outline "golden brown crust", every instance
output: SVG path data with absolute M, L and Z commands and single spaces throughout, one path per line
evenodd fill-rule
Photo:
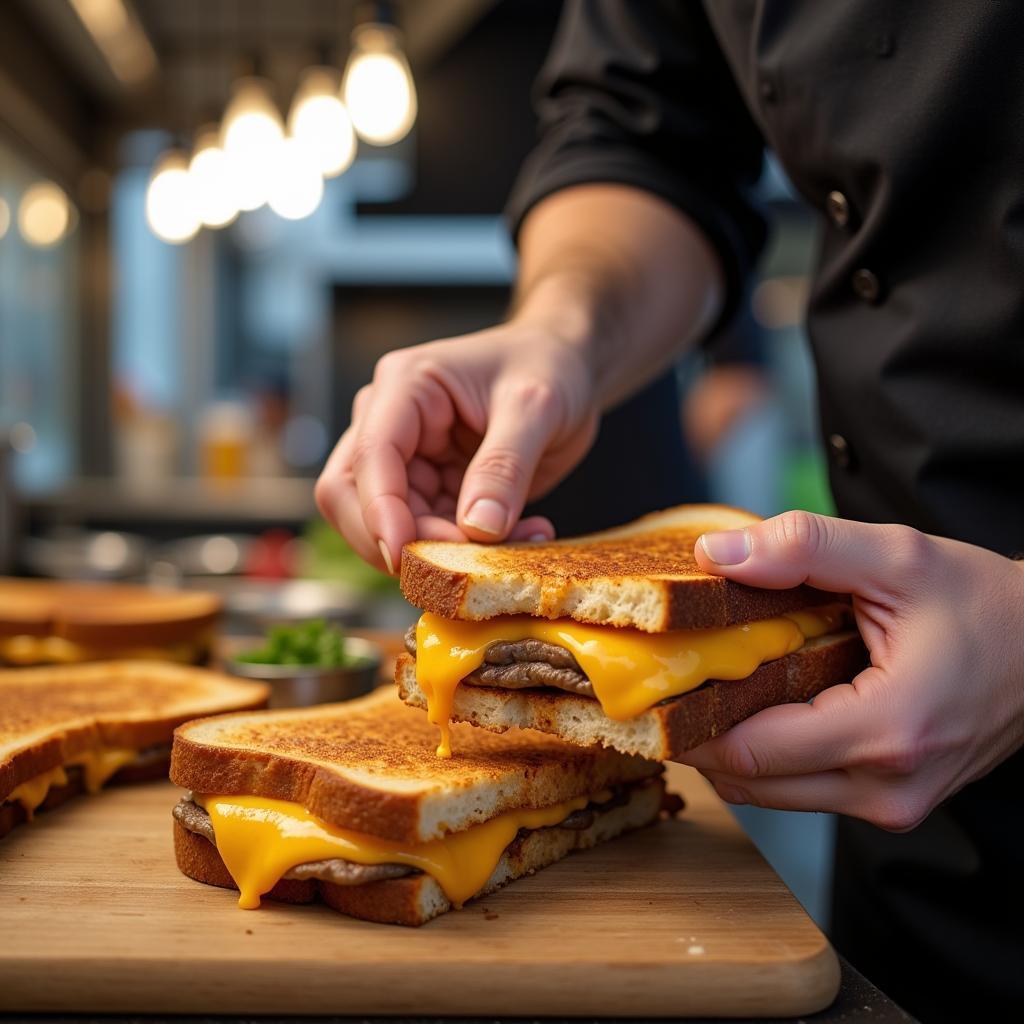
M 666 594 L 667 613 L 661 631 L 720 627 L 766 619 L 801 609 L 846 600 L 840 596 L 805 586 L 784 590 L 767 590 L 751 587 L 718 577 L 708 575 L 700 579 L 681 581 L 672 580 L 662 581 Z
M 420 557 L 411 544 L 403 548 L 400 573 L 400 583 L 402 592 L 411 605 L 449 619 L 457 618 L 468 586 L 469 578 L 468 574 L 444 569 Z
M 162 591 L 134 585 L 72 583 L 0 577 L 0 636 L 26 635 L 58 637 L 87 647 L 104 650 L 168 645 L 195 639 L 213 626 L 220 615 L 222 602 L 218 595 L 196 591 Z
M 140 750 L 170 742 L 175 728 L 200 714 L 264 707 L 270 693 L 266 686 L 249 683 L 203 669 L 152 662 L 99 662 L 82 665 L 0 670 L 0 802 L 19 784 L 51 769 L 72 762 L 77 755 L 99 748 L 130 748 Z
M 786 590 L 762 590 L 706 573 L 694 558 L 694 547 L 702 532 L 757 523 L 759 517 L 726 506 L 703 505 L 664 510 L 610 531 L 545 543 L 467 544 L 416 541 L 403 547 L 400 587 L 412 605 L 446 618 L 472 620 L 519 612 L 545 617 L 568 616 L 580 622 L 633 626 L 651 632 L 728 626 L 837 600 L 835 595 L 802 586 Z M 640 585 L 644 588 L 643 612 L 616 607 L 615 592 Z M 579 597 L 602 587 L 608 598 L 588 603 Z M 524 606 L 519 595 L 525 585 L 533 587 L 533 596 Z M 474 602 L 472 591 L 488 589 L 488 597 Z M 504 586 L 511 592 L 503 599 L 492 592 Z M 481 605 L 499 610 L 479 611 Z M 515 608 L 502 607 L 519 601 Z
M 552 689 L 512 690 L 476 686 L 459 688 L 452 718 L 500 733 L 511 727 L 507 720 L 572 741 L 561 723 L 597 717 L 602 720 L 609 737 L 621 736 L 621 750 L 640 753 L 645 757 L 676 760 L 687 751 L 720 734 L 759 711 L 778 704 L 805 701 L 830 686 L 848 682 L 868 664 L 867 652 L 859 635 L 851 632 L 813 640 L 797 652 L 761 665 L 749 678 L 733 681 L 711 681 L 697 689 L 655 706 L 639 718 L 650 724 L 653 718 L 656 748 L 629 745 L 636 743 L 635 735 L 604 718 L 594 700 Z M 403 654 L 395 669 L 401 698 L 416 707 L 424 706 L 422 693 L 412 686 L 415 680 L 414 659 Z
M 174 739 L 170 776 L 175 784 L 199 793 L 221 795 L 249 794 L 301 804 L 313 813 L 336 826 L 397 839 L 408 839 L 417 836 L 422 795 L 371 789 L 296 757 L 286 759 L 262 751 L 216 747 L 196 742 L 179 732 Z
M 190 722 L 175 732 L 170 775 L 175 784 L 202 794 L 250 794 L 298 803 L 332 825 L 401 841 L 420 841 L 436 834 L 427 819 L 439 800 L 450 814 L 459 796 L 479 796 L 480 806 L 467 805 L 465 825 L 449 819 L 448 830 L 456 830 L 512 807 L 544 806 L 616 783 L 645 778 L 661 770 L 657 764 L 607 751 L 582 749 L 552 737 L 526 733 L 500 737 L 462 725 L 452 730 L 456 756 L 447 760 L 436 758 L 437 732 L 424 716 L 405 707 L 390 686 L 360 700 L 303 710 L 227 716 Z

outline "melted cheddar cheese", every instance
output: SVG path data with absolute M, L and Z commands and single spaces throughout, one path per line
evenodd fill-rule
M 441 738 L 437 756 L 451 757 L 449 726 L 455 692 L 459 682 L 482 665 L 488 646 L 499 641 L 542 640 L 570 651 L 591 683 L 596 698 L 609 719 L 625 720 L 638 716 L 661 701 L 691 691 L 710 679 L 737 680 L 749 676 L 763 663 L 796 651 L 809 639 L 835 630 L 842 620 L 844 606 L 834 605 L 730 627 L 649 634 L 635 629 L 583 624 L 569 619 L 546 620 L 528 616 L 511 616 L 476 622 L 450 620 L 425 612 L 417 624 L 416 678 L 427 699 L 429 720 L 440 728 Z
M 6 801 L 20 803 L 24 810 L 29 821 L 33 819 L 35 810 L 43 803 L 52 787 L 66 785 L 68 780 L 64 766 L 57 766 L 30 779 L 18 786 L 7 796 Z
M 523 809 L 502 813 L 485 822 L 433 841 L 405 843 L 330 826 L 297 803 L 253 796 L 193 796 L 194 801 L 209 813 L 218 852 L 240 892 L 238 906 L 252 910 L 260 906 L 260 898 L 295 866 L 320 860 L 339 858 L 362 865 L 400 864 L 421 870 L 435 879 L 453 905 L 459 907 L 483 887 L 520 828 L 535 829 L 559 824 L 573 811 L 609 799 L 611 794 L 604 792 L 590 796 L 582 796 L 541 809 Z
M 92 794 L 97 793 L 108 780 L 121 768 L 138 758 L 138 750 L 129 748 L 102 748 L 85 752 L 76 756 L 69 764 L 81 766 L 86 790 Z
M 32 820 L 36 809 L 44 802 L 51 788 L 68 785 L 67 768 L 80 767 L 85 788 L 91 794 L 98 793 L 102 787 L 117 771 L 137 758 L 138 750 L 131 748 L 99 748 L 82 752 L 66 763 L 39 774 L 19 785 L 4 798 L 4 802 L 18 802 L 24 808 L 28 820 Z
M 57 665 L 78 664 L 91 661 L 112 659 L 116 660 L 135 659 L 170 661 L 189 665 L 197 661 L 204 648 L 200 643 L 182 643 L 160 647 L 143 647 L 108 650 L 90 648 L 64 638 L 51 636 L 15 635 L 0 638 L 0 662 L 21 667 L 53 664 Z

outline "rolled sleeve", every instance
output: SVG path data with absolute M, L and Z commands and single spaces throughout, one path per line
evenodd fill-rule
M 542 139 L 523 167 L 505 211 L 514 236 L 529 210 L 545 197 L 564 188 L 587 183 L 618 183 L 649 191 L 679 208 L 702 229 L 718 253 L 726 283 L 726 301 L 721 324 L 737 309 L 747 276 L 764 246 L 766 224 L 749 195 L 761 172 L 764 142 L 741 97 L 700 4 L 692 1 L 573 0 L 567 3 L 550 54 L 539 76 L 535 93 Z

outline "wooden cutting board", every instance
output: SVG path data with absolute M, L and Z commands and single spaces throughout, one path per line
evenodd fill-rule
M 234 893 L 193 882 L 177 872 L 171 845 L 171 809 L 178 793 L 168 782 L 116 788 L 97 796 L 78 798 L 0 840 L 0 1010 L 279 1014 L 707 1016 L 799 1015 L 823 1008 L 834 999 L 840 979 L 836 957 L 825 939 L 698 774 L 674 765 L 669 782 L 689 803 L 681 818 L 576 855 L 417 930 L 350 920 L 320 905 L 293 907 L 265 901 L 260 911 L 239 911 Z

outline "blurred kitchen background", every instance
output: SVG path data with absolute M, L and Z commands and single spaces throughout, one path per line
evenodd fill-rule
M 318 615 L 369 628 L 402 628 L 411 618 L 392 581 L 363 565 L 316 516 L 311 485 L 377 358 L 388 349 L 483 327 L 502 319 L 516 262 L 500 213 L 519 164 L 536 137 L 529 93 L 561 6 L 544 0 L 417 0 L 398 5 L 337 0 L 3 0 L 0 4 L 0 571 L 69 578 L 132 579 L 219 589 L 238 629 L 267 607 L 284 617 Z M 791 506 L 830 511 L 823 457 L 816 440 L 813 373 L 800 323 L 816 224 L 769 159 L 759 191 L 776 229 L 757 281 L 718 358 L 693 355 L 680 362 L 680 421 L 696 459 L 692 496 L 746 506 L 766 515 Z M 815 917 L 826 920 L 828 818 L 744 811 L 741 819 Z

